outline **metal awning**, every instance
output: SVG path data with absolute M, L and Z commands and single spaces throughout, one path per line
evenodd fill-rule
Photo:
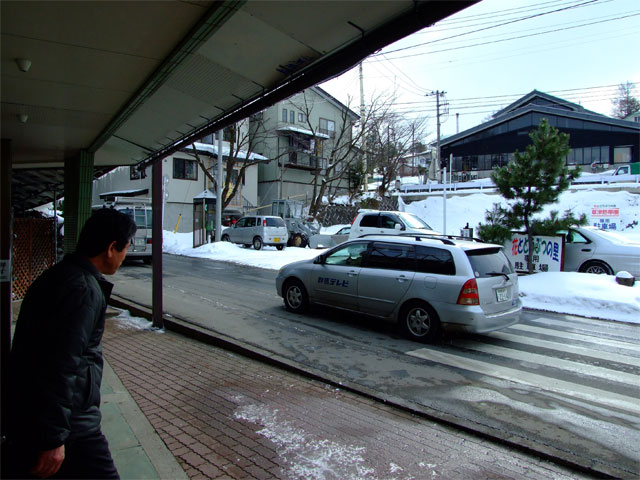
M 11 140 L 13 175 L 17 177 L 15 207 L 49 201 L 52 195 L 20 195 L 33 171 L 48 169 L 52 178 L 41 190 L 62 184 L 61 175 L 65 159 L 77 157 L 82 149 L 95 153 L 94 162 L 97 169 L 153 162 L 221 128 L 348 69 L 368 55 L 390 43 L 469 6 L 476 1 L 432 1 L 392 0 L 344 2 L 326 1 L 197 1 L 190 2 L 140 1 L 118 2 L 71 2 L 57 1 L 1 2 L 2 64 L 2 138 Z

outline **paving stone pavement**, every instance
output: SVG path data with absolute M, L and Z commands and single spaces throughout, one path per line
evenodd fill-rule
M 107 322 L 103 345 L 106 359 L 168 449 L 191 479 L 480 479 L 542 479 L 589 478 L 569 469 L 389 406 L 379 402 L 171 332 L 144 330 L 110 317 Z

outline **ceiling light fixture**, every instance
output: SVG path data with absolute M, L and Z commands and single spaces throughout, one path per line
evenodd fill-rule
M 17 116 L 20 122 L 20 123 L 25 124 L 27 123 L 29 117 L 28 114 L 18 114 Z
M 32 63 L 30 60 L 22 58 L 16 58 L 15 61 L 20 71 L 24 72 L 28 72 L 30 68 Z

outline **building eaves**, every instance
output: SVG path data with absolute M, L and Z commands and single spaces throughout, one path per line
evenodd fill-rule
M 617 119 L 609 117 L 599 114 L 587 113 L 589 111 L 580 112 L 560 110 L 556 108 L 542 106 L 530 104 L 525 107 L 516 110 L 477 126 L 454 135 L 441 139 L 440 143 L 441 147 L 471 136 L 500 124 L 505 123 L 513 119 L 532 112 L 589 121 L 606 125 L 611 125 L 626 128 L 640 132 L 640 123 Z
M 537 97 L 558 105 L 569 109 L 575 112 L 586 112 L 595 115 L 602 115 L 600 114 L 586 109 L 580 105 L 548 94 L 534 89 L 534 90 L 517 100 L 511 104 L 495 113 L 492 117 L 497 118 L 510 112 L 521 108 L 533 99 Z
M 359 120 L 360 116 L 348 107 L 327 92 L 318 86 L 310 87 L 319 95 L 323 97 L 333 104 L 340 110 L 346 110 L 349 115 L 355 120 Z

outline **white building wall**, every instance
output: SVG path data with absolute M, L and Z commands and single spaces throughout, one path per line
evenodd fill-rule
M 185 153 L 179 152 L 162 160 L 162 172 L 164 189 L 163 224 L 163 229 L 172 231 L 177 228 L 177 232 L 186 233 L 193 231 L 193 198 L 209 187 L 213 192 L 213 187 L 199 166 L 196 180 L 189 180 L 173 178 L 173 158 L 183 158 L 193 160 L 193 157 Z M 147 175 L 145 179 L 130 180 L 130 166 L 116 168 L 93 182 L 92 197 L 92 205 L 100 205 L 104 202 L 99 198 L 99 194 L 114 191 L 142 189 L 148 189 L 148 193 L 143 196 L 152 198 L 152 190 L 151 167 L 147 168 Z M 245 184 L 242 191 L 245 198 L 253 205 L 258 206 L 258 165 L 253 165 L 247 168 L 245 175 Z M 213 167 L 216 160 L 205 156 L 201 157 Z

